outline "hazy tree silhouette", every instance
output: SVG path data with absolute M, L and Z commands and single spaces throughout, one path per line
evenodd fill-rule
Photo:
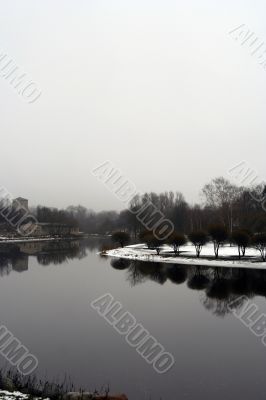
M 240 196 L 243 188 L 238 187 L 226 179 L 222 177 L 217 177 L 203 187 L 202 193 L 205 198 L 207 205 L 217 210 L 217 214 L 219 215 L 221 221 L 224 225 L 228 227 L 229 231 L 232 232 L 232 230 L 235 218 L 234 217 L 234 204 Z
M 152 233 L 151 231 L 147 230 L 141 230 L 138 236 L 139 236 L 139 240 L 142 242 L 147 244 L 147 240 L 146 240 Z

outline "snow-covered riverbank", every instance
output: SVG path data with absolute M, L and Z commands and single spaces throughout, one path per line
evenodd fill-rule
M 236 246 L 225 245 L 220 248 L 219 257 L 216 261 L 214 257 L 213 245 L 210 243 L 203 247 L 200 258 L 195 258 L 195 248 L 191 243 L 181 247 L 179 256 L 174 256 L 172 248 L 166 245 L 163 246 L 159 256 L 157 255 L 155 250 L 148 249 L 144 244 L 133 245 L 121 248 L 105 251 L 106 256 L 142 261 L 153 262 L 174 263 L 182 265 L 198 265 L 212 267 L 219 267 L 261 269 L 266 269 L 266 262 L 261 262 L 260 253 L 255 249 L 249 247 L 246 251 L 246 256 L 240 260 L 238 260 L 238 250 Z

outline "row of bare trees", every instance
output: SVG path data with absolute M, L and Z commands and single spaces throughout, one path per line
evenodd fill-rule
M 211 225 L 207 232 L 203 231 L 193 231 L 186 235 L 181 233 L 173 232 L 165 241 L 156 235 L 152 231 L 146 230 L 142 231 L 139 235 L 139 240 L 147 245 L 148 249 L 154 249 L 159 256 L 164 244 L 170 245 L 173 249 L 174 253 L 177 257 L 180 253 L 180 248 L 186 244 L 188 240 L 194 245 L 197 257 L 200 257 L 201 252 L 204 245 L 211 241 L 213 243 L 214 255 L 216 259 L 219 257 L 219 250 L 221 246 L 228 242 L 233 243 L 237 246 L 239 259 L 245 256 L 247 247 L 252 247 L 260 251 L 262 260 L 266 262 L 266 233 L 259 233 L 253 234 L 245 230 L 234 230 L 231 235 L 223 225 Z M 123 247 L 130 242 L 130 235 L 124 231 L 118 231 L 113 233 L 112 240 L 117 244 Z
M 245 256 L 247 247 L 252 247 L 258 250 L 261 255 L 262 261 L 266 261 L 266 233 L 260 233 L 252 234 L 245 230 L 234 230 L 230 236 L 223 226 L 214 225 L 209 228 L 208 233 L 201 231 L 195 231 L 189 234 L 188 236 L 190 240 L 195 246 L 196 252 L 197 257 L 199 257 L 203 246 L 211 240 L 213 244 L 215 258 L 217 259 L 219 255 L 219 250 L 222 245 L 229 241 L 237 246 L 238 250 L 238 255 L 239 259 Z

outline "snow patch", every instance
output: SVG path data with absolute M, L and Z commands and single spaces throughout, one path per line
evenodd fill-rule
M 29 395 L 18 392 L 1 391 L 0 389 L 0 399 L 3 400 L 26 400 L 30 398 L 30 396 Z M 40 400 L 40 398 L 39 398 L 35 398 L 33 399 Z M 48 398 L 44 400 L 49 400 Z

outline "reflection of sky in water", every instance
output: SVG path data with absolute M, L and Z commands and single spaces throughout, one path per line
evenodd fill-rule
M 0 289 L 1 321 L 39 358 L 39 373 L 53 378 L 68 373 L 76 384 L 85 386 L 90 389 L 99 388 L 105 384 L 110 384 L 112 392 L 126 392 L 130 399 L 161 399 L 236 399 L 248 400 L 252 398 L 264 399 L 265 386 L 264 371 L 266 351 L 260 341 L 234 317 L 227 312 L 228 302 L 242 294 L 248 295 L 264 312 L 266 289 L 266 272 L 257 270 L 204 269 L 148 263 L 133 263 L 129 261 L 99 257 L 96 253 L 101 240 L 94 239 L 83 242 L 66 242 L 6 247 L 0 251 Z M 130 311 L 141 324 L 175 357 L 176 362 L 170 372 L 159 376 L 96 312 L 90 308 L 89 303 L 107 291 L 123 304 L 125 311 Z

